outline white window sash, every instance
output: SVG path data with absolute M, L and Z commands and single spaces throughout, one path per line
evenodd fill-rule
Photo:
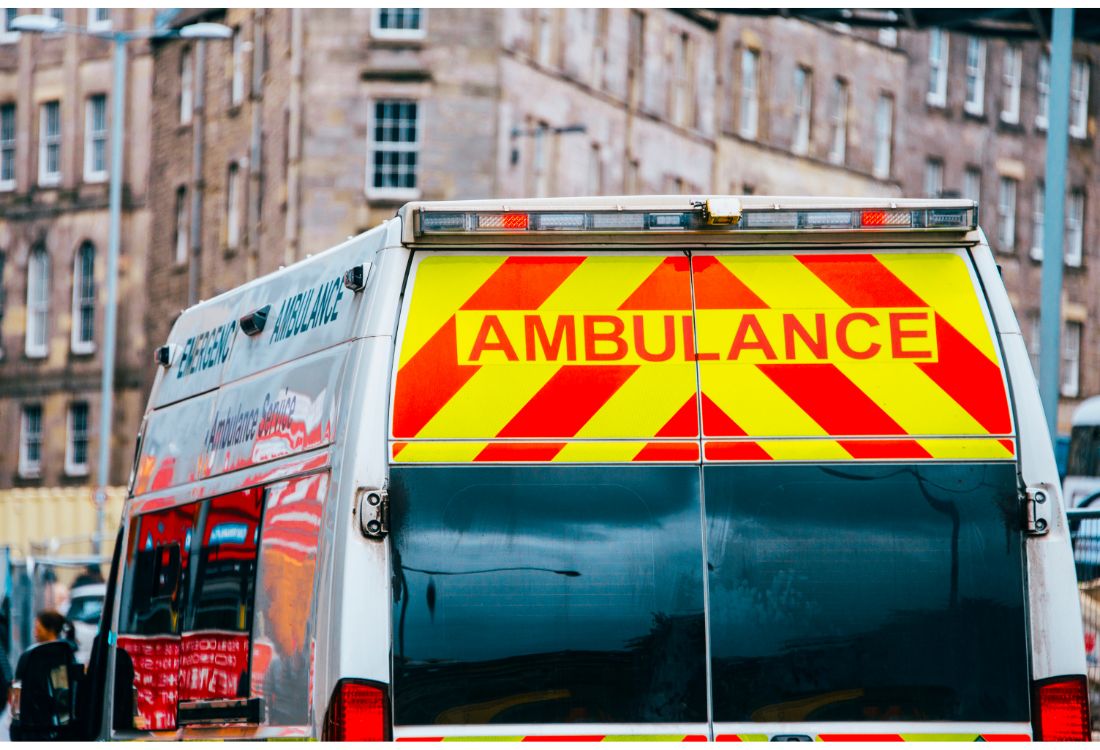
M 59 102 L 42 103 L 39 108 L 40 115 L 39 132 L 39 161 L 38 168 L 39 185 L 48 187 L 60 184 L 61 178 L 61 118 Z M 57 111 L 57 132 L 50 133 L 50 110 Z M 56 154 L 56 169 L 49 170 L 49 158 L 52 149 Z
M 1080 349 L 1083 325 L 1078 322 L 1066 321 L 1063 331 L 1062 353 L 1061 396 L 1072 398 L 1078 396 L 1080 392 Z
M 754 50 L 744 50 L 742 54 L 741 89 L 741 107 L 739 129 L 740 136 L 747 139 L 756 139 L 758 132 L 759 96 L 759 54 Z
M 420 166 L 419 157 L 424 124 L 422 101 L 413 99 L 380 99 L 368 102 L 368 144 L 365 187 L 368 197 L 404 200 L 414 199 L 420 196 L 419 177 Z M 416 104 L 416 141 L 375 141 L 376 105 L 388 101 L 401 102 L 412 102 Z M 385 186 L 379 187 L 374 186 L 374 167 L 375 155 L 380 152 L 416 153 L 418 158 L 413 174 L 417 177 L 416 187 Z M 544 136 L 540 141 L 550 136 Z
M 7 140 L 0 140 L 0 176 L 5 166 L 10 167 L 11 179 L 0 179 L 0 191 L 9 191 L 14 189 L 16 185 L 16 135 L 15 131 L 16 125 L 16 113 L 14 104 L 5 103 L 7 112 L 11 114 L 11 138 Z M 0 128 L 2 128 L 2 115 L 0 115 Z
M 86 99 L 84 151 L 84 182 L 105 182 L 108 176 L 107 161 L 107 102 L 106 97 L 94 96 Z M 103 130 L 94 130 L 95 110 L 96 102 L 102 103 L 103 111 Z M 95 164 L 95 150 L 97 143 L 102 144 L 103 160 L 98 170 Z
M 87 11 L 87 29 L 90 31 L 101 31 L 110 30 L 112 26 L 112 20 L 109 13 L 107 19 L 96 19 L 98 8 L 89 8 Z
M 28 358 L 43 358 L 48 355 L 49 341 L 49 312 L 50 272 L 48 255 L 44 252 L 33 251 L 28 262 L 26 309 L 27 313 L 25 343 L 25 353 Z
M 21 414 L 18 466 L 19 476 L 26 478 L 36 478 L 40 476 L 41 470 L 42 448 L 42 424 L 43 418 L 41 406 L 36 409 L 36 417 L 37 425 L 32 425 L 31 410 L 24 407 Z M 32 442 L 37 444 L 38 457 L 33 460 L 30 455 L 30 447 Z
M 998 238 L 1001 248 L 1006 252 L 1011 252 L 1015 247 L 1016 197 L 1016 185 L 1014 180 L 1002 178 L 999 185 L 998 206 L 999 221 L 998 226 Z
M 943 107 L 946 103 L 948 55 L 949 39 L 946 33 L 940 29 L 933 29 L 930 33 L 929 61 L 930 71 L 929 88 L 926 98 L 927 103 L 932 106 Z M 934 51 L 939 52 L 934 56 Z
M 1080 267 L 1082 263 L 1083 245 L 1084 193 L 1075 190 L 1070 192 L 1066 204 L 1066 232 L 1064 252 L 1064 264 L 1073 267 Z
M 1089 75 L 1090 71 L 1087 62 L 1083 60 L 1073 60 L 1071 71 L 1071 90 L 1070 94 L 1071 104 L 1069 131 L 1071 137 L 1082 139 L 1087 138 L 1087 118 Z
M 95 278 L 95 254 L 94 245 L 91 250 L 92 256 L 91 281 L 91 297 L 84 297 L 84 291 L 86 279 L 83 261 L 84 255 L 84 246 L 78 249 L 74 262 L 72 298 L 71 331 L 70 342 L 72 352 L 76 354 L 89 354 L 95 351 L 94 324 L 96 295 Z M 92 320 L 92 337 L 87 339 L 83 338 L 85 315 L 90 315 Z
M 834 81 L 833 99 L 832 124 L 833 129 L 830 148 L 829 159 L 833 164 L 843 165 L 846 158 L 848 102 L 848 86 L 842 81 L 838 79 Z
M 20 32 L 8 29 L 7 12 L 11 9 L 5 8 L 0 8 L 0 44 L 16 43 L 20 37 Z
M 1032 212 L 1032 238 L 1031 247 L 1029 253 L 1031 258 L 1037 261 L 1041 261 L 1043 257 L 1044 228 L 1045 194 L 1043 185 L 1039 184 L 1036 190 L 1035 201 Z
M 84 410 L 84 426 L 82 432 L 77 432 L 74 418 L 77 404 L 71 404 L 67 413 L 65 467 L 65 473 L 69 476 L 86 476 L 89 472 L 88 454 L 90 449 L 88 443 L 90 412 L 86 403 L 82 403 Z M 79 438 L 84 444 L 84 459 L 83 463 L 77 463 L 75 455 L 76 444 Z
M 1037 112 L 1035 120 L 1036 127 L 1046 130 L 1048 124 L 1049 110 L 1050 78 L 1050 57 L 1044 53 L 1040 56 L 1036 88 L 1037 96 Z
M 876 105 L 875 122 L 875 151 L 873 169 L 874 176 L 880 179 L 885 179 L 889 177 L 891 169 L 892 153 L 892 144 L 893 108 L 891 99 L 881 95 Z
M 238 27 L 233 33 L 231 54 L 232 66 L 232 72 L 230 92 L 230 102 L 233 107 L 242 103 L 245 97 L 244 64 L 245 64 L 244 43 L 241 31 Z
M 187 264 L 189 248 L 189 223 L 187 194 L 186 190 L 177 190 L 176 197 L 175 261 L 177 265 Z
M 181 125 L 191 124 L 193 112 L 194 65 L 191 50 L 186 49 L 181 53 L 180 74 L 179 121 Z
M 984 40 L 976 39 L 972 37 L 968 40 L 966 62 L 967 90 L 967 98 L 964 104 L 964 110 L 973 115 L 982 115 L 984 108 L 984 93 L 986 58 L 986 46 Z M 976 45 L 977 58 L 974 64 L 971 63 L 971 55 L 972 45 Z
M 1004 102 L 1000 116 L 1002 121 L 1009 124 L 1018 124 L 1021 94 L 1022 50 L 1017 46 L 1006 46 L 1003 61 L 1004 66 L 1003 81 L 1005 89 Z
M 236 249 L 240 243 L 241 232 L 240 219 L 240 170 L 238 165 L 234 164 L 228 169 L 226 195 L 226 244 L 228 249 Z
M 427 14 L 427 8 L 420 8 L 418 27 L 406 29 L 383 28 L 381 24 L 381 14 L 382 8 L 375 8 L 371 15 L 371 37 L 383 39 L 422 39 L 426 36 Z

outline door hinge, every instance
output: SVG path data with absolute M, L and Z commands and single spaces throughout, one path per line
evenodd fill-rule
M 1023 498 L 1025 505 L 1025 532 L 1032 535 L 1043 535 L 1049 532 L 1051 513 L 1051 498 L 1049 490 L 1041 487 L 1029 487 L 1024 490 Z
M 385 490 L 361 488 L 358 491 L 358 500 L 357 505 L 360 530 L 365 538 L 378 540 L 383 538 L 389 533 L 389 512 L 388 495 Z

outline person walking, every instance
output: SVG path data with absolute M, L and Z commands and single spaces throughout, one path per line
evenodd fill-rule
M 73 624 L 56 610 L 41 610 L 36 616 L 34 624 L 35 643 L 20 656 L 14 675 L 20 709 L 18 717 L 12 716 L 11 740 L 64 740 L 73 718 L 73 686 L 71 682 L 75 674 L 77 644 Z

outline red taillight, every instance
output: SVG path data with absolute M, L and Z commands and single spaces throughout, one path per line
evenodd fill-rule
M 322 735 L 324 741 L 389 741 L 392 737 L 388 697 L 385 685 L 359 680 L 344 679 L 337 684 L 325 716 Z
M 1089 709 L 1086 678 L 1081 676 L 1051 678 L 1033 683 L 1033 713 L 1034 739 L 1038 741 L 1088 741 L 1090 737 Z

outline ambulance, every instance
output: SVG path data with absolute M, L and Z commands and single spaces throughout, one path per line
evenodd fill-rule
M 155 355 L 157 375 L 140 431 L 100 641 L 92 658 L 91 731 L 103 739 L 851 741 L 1089 739 L 1082 622 L 1061 489 L 1028 353 L 972 201 L 706 196 L 653 196 L 411 203 L 369 232 L 184 311 Z

